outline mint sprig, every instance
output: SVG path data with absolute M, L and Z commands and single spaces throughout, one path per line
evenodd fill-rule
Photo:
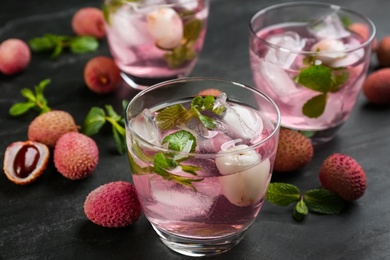
M 33 38 L 29 40 L 29 45 L 32 50 L 36 52 L 41 52 L 52 51 L 51 58 L 54 59 L 61 55 L 66 48 L 70 50 L 73 53 L 77 54 L 81 54 L 94 51 L 98 49 L 99 43 L 97 39 L 91 36 L 70 36 L 50 34 L 46 34 L 40 37 Z
M 50 79 L 45 79 L 40 82 L 37 86 L 35 86 L 33 90 L 27 88 L 23 88 L 20 92 L 21 92 L 22 96 L 26 98 L 26 102 L 19 102 L 12 105 L 9 110 L 9 114 L 12 116 L 19 116 L 27 112 L 31 109 L 35 110 L 42 114 L 51 110 L 45 97 L 44 96 L 44 91 L 47 85 L 51 83 Z
M 329 91 L 333 93 L 338 91 L 342 88 L 343 84 L 347 81 L 349 77 L 349 73 L 347 69 L 343 67 L 337 68 L 332 68 L 321 64 L 317 65 L 314 64 L 315 58 L 310 58 L 305 61 L 312 63 L 311 66 L 303 68 L 295 79 L 297 83 L 303 86 L 321 93 L 319 95 L 315 96 L 307 101 L 302 108 L 302 113 L 306 116 L 310 118 L 318 118 L 324 113 L 326 106 Z
M 322 188 L 309 190 L 302 194 L 298 187 L 291 184 L 283 183 L 270 183 L 266 196 L 266 199 L 271 203 L 280 206 L 287 206 L 293 203 L 295 203 L 292 215 L 295 220 L 299 221 L 303 220 L 306 215 L 310 212 L 332 215 L 333 214 L 340 214 L 345 205 L 344 201 L 335 193 L 331 191 Z
M 123 154 L 127 152 L 126 139 L 126 133 L 125 128 L 124 115 L 118 115 L 115 111 L 111 105 L 106 105 L 105 110 L 101 108 L 97 107 L 92 107 L 88 113 L 85 119 L 82 127 L 81 132 L 88 136 L 96 135 L 100 130 L 107 122 L 111 124 L 112 132 L 116 148 L 119 154 Z M 122 102 L 123 109 L 126 107 L 127 101 Z

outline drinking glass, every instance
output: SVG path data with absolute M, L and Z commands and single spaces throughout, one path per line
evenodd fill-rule
M 189 77 L 159 83 L 140 92 L 131 100 L 126 109 L 126 127 L 128 152 L 133 181 L 145 215 L 164 244 L 174 251 L 190 256 L 207 256 L 221 253 L 230 249 L 238 243 L 255 220 L 262 206 L 271 177 L 278 140 L 280 120 L 279 110 L 273 101 L 257 90 L 242 84 L 222 79 L 212 78 L 193 78 Z M 222 93 L 217 96 L 205 95 L 205 91 L 211 93 Z
M 121 71 L 121 76 L 127 84 L 136 89 L 143 89 L 153 84 L 171 79 L 184 77 L 190 74 L 194 67 L 202 48 L 206 33 L 206 28 L 209 9 L 209 0 L 149 0 L 129 1 L 105 0 L 103 9 L 105 16 L 105 25 L 110 52 Z
M 301 2 L 280 4 L 268 7 L 257 12 L 250 20 L 250 63 L 255 87 L 272 98 L 280 109 L 282 126 L 299 131 L 311 138 L 313 144 L 322 144 L 334 138 L 340 128 L 350 116 L 365 79 L 370 62 L 372 42 L 375 35 L 375 26 L 367 17 L 349 9 L 335 5 L 323 3 Z

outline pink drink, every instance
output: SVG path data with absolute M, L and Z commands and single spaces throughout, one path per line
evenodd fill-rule
M 351 14 L 338 14 L 323 4 L 308 4 L 308 6 L 289 4 L 283 4 L 258 13 L 251 21 L 252 33 L 250 39 L 250 61 L 255 87 L 272 98 L 280 109 L 282 126 L 288 128 L 304 132 L 311 136 L 313 143 L 320 143 L 330 140 L 341 126 L 348 118 L 354 106 L 366 76 L 370 61 L 371 48 L 370 40 L 348 29 L 347 25 L 343 24 L 342 19 L 346 17 L 350 19 Z M 288 9 L 292 17 L 287 18 L 277 12 L 287 12 Z M 280 17 L 281 23 L 274 22 L 271 17 Z M 324 12 L 323 16 L 316 17 L 318 11 Z M 318 72 L 327 73 L 323 78 Z M 309 22 L 296 22 L 305 19 Z M 370 28 L 369 22 L 365 27 Z M 305 18 L 312 15 L 313 18 Z M 289 18 L 292 22 L 286 22 Z
M 189 74 L 192 70 L 196 62 L 203 45 L 206 31 L 206 22 L 208 15 L 208 0 L 172 1 L 165 1 L 148 1 L 143 1 L 131 3 L 126 3 L 109 13 L 109 19 L 106 24 L 107 37 L 111 54 L 114 58 L 116 63 L 122 72 L 122 76 L 127 76 L 137 84 L 147 86 L 168 79 L 183 77 Z M 114 1 L 108 0 L 106 4 Z

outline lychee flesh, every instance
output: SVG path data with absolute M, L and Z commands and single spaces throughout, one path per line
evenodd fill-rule
M 363 85 L 363 92 L 368 101 L 374 104 L 381 105 L 390 105 L 390 68 L 383 68 L 372 73 L 367 77 Z
M 103 56 L 98 56 L 88 61 L 84 69 L 84 80 L 89 89 L 94 92 L 100 94 L 105 94 L 114 91 L 117 87 L 121 79 L 120 75 L 120 71 L 115 63 L 112 58 L 107 57 Z
M 100 39 L 105 38 L 106 34 L 104 23 L 104 18 L 103 13 L 100 9 L 92 7 L 86 7 L 80 9 L 73 15 L 71 23 L 73 31 L 80 36 L 91 36 Z
M 124 227 L 132 224 L 138 220 L 142 212 L 140 203 L 135 188 L 131 183 L 122 181 L 117 181 L 108 183 L 97 188 L 88 194 L 84 203 L 84 211 L 88 219 L 98 225 L 111 228 Z
M 61 136 L 58 140 L 55 146 L 54 151 L 54 164 L 59 173 L 60 173 L 65 177 L 72 180 L 80 180 L 85 178 L 92 174 L 96 167 L 98 163 L 99 155 L 98 147 L 93 139 L 83 134 L 76 132 L 70 132 Z
M 7 147 L 5 152 L 4 157 L 3 169 L 6 176 L 9 180 L 17 184 L 21 185 L 25 185 L 30 183 L 36 180 L 40 176 L 41 176 L 46 169 L 50 154 L 49 149 L 46 145 L 37 142 L 27 141 L 19 141 L 11 144 Z
M 26 69 L 30 62 L 31 58 L 31 52 L 27 44 L 23 41 L 19 39 L 8 39 L 1 43 L 0 48 L 0 70 L 3 74 L 8 75 L 13 75 L 18 73 Z
M 326 189 L 330 190 L 338 194 L 342 198 L 346 201 L 354 201 L 362 196 L 365 192 L 367 185 L 366 175 L 364 171 L 357 161 L 350 157 L 344 154 L 333 154 L 326 159 L 323 163 L 320 170 L 319 177 L 322 187 Z
M 68 132 L 78 132 L 78 127 L 75 123 L 74 118 L 67 112 L 59 110 L 53 110 L 42 114 L 36 117 L 30 124 L 28 128 L 28 136 L 29 140 L 39 142 L 45 144 L 50 147 L 53 148 L 60 137 L 64 134 Z
M 281 129 L 280 132 L 278 146 L 274 166 L 274 170 L 278 172 L 286 172 L 295 171 L 300 169 L 307 165 L 312 159 L 314 151 L 313 146 L 309 138 L 295 131 L 288 129 Z
M 390 67 L 390 36 L 386 36 L 380 41 L 376 51 L 377 60 L 378 60 L 380 66 L 385 67 Z

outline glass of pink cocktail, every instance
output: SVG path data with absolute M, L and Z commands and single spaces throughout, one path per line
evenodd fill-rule
M 127 146 L 133 181 L 145 215 L 163 242 L 171 249 L 182 254 L 192 256 L 207 256 L 221 253 L 230 249 L 238 243 L 255 220 L 262 206 L 271 177 L 278 140 L 280 117 L 278 109 L 272 100 L 254 88 L 226 80 L 209 78 L 186 78 L 163 82 L 143 90 L 131 100 L 126 110 Z M 210 88 L 221 94 L 214 96 L 203 95 L 203 91 Z
M 370 62 L 372 43 L 375 33 L 375 27 L 369 19 L 355 12 L 339 6 L 323 3 L 299 2 L 280 4 L 266 8 L 256 13 L 250 21 L 250 61 L 255 87 L 269 96 L 275 101 L 281 112 L 282 127 L 288 128 L 300 131 L 310 137 L 314 144 L 320 144 L 331 140 L 349 116 L 357 99 L 365 79 Z
M 110 52 L 121 71 L 121 75 L 125 82 L 134 88 L 143 89 L 153 84 L 166 80 L 184 77 L 190 74 L 194 67 L 202 48 L 206 32 L 206 28 L 209 9 L 209 0 L 105 0 L 103 7 L 105 18 L 105 24 Z

